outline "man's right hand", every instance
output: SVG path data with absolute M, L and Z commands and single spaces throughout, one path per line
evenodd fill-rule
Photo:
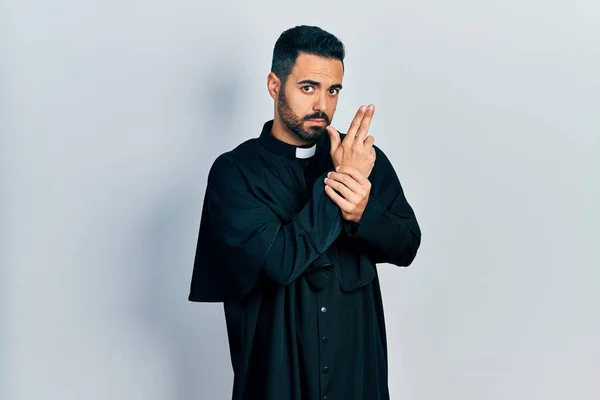
M 326 127 L 331 141 L 331 150 L 330 152 L 335 169 L 339 166 L 349 166 L 357 169 L 367 177 L 369 176 L 373 168 L 375 160 L 375 150 L 373 146 L 375 140 L 373 136 L 368 136 L 369 128 L 375 109 L 374 104 L 367 107 L 363 105 L 358 110 L 343 141 L 341 141 L 338 131 L 331 126 Z

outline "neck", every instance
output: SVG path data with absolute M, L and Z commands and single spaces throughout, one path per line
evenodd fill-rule
M 308 146 L 314 144 L 314 142 L 304 140 L 298 137 L 298 136 L 288 129 L 279 116 L 278 113 L 275 113 L 273 125 L 271 131 L 272 135 L 279 140 L 286 143 L 296 146 Z

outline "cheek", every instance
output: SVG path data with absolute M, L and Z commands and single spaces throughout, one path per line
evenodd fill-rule
M 332 117 L 337 107 L 339 97 L 335 97 L 334 99 L 333 97 L 329 104 L 328 109 L 328 115 L 329 113 Z
M 300 116 L 303 116 L 311 112 L 312 108 L 311 103 L 304 101 L 302 100 L 304 99 L 298 99 L 300 100 L 295 103 L 294 108 L 295 112 Z
M 288 103 L 290 107 L 298 116 L 302 116 L 306 115 L 310 113 L 312 109 L 312 103 L 310 97 L 300 93 L 292 93 L 287 96 Z

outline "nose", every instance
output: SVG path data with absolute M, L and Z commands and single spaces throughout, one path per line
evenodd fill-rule
M 327 112 L 328 105 L 327 104 L 327 93 L 323 92 L 322 92 L 316 97 L 315 102 L 313 106 L 314 111 L 319 111 L 325 113 Z

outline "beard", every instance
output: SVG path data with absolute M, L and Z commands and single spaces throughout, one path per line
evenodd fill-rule
M 301 118 L 291 109 L 282 89 L 278 96 L 278 113 L 282 121 L 288 129 L 303 141 L 314 142 L 318 141 L 326 132 L 326 127 L 330 122 L 328 115 L 322 112 L 316 112 Z M 321 119 L 326 122 L 326 126 L 317 126 L 317 125 L 306 128 L 304 126 L 304 122 L 312 119 Z

